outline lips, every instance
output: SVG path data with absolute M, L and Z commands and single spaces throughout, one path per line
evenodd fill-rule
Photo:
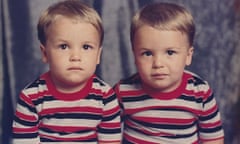
M 84 70 L 82 68 L 78 67 L 72 67 L 68 68 L 68 70 Z
M 152 74 L 151 76 L 156 79 L 163 79 L 167 77 L 169 75 L 165 74 L 157 73 L 156 74 Z

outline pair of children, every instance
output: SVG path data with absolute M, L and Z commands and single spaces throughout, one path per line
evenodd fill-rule
M 96 67 L 99 63 L 102 49 L 103 31 L 101 20 L 95 10 L 75 0 L 68 0 L 51 5 L 40 17 L 38 25 L 38 37 L 41 43 L 42 61 L 49 64 L 49 71 L 43 74 L 36 80 L 23 89 L 20 95 L 13 124 L 13 144 L 61 143 L 65 144 L 80 143 L 102 143 L 106 144 L 122 143 L 126 144 L 131 143 L 145 144 L 170 143 L 223 143 L 223 131 L 217 105 L 213 93 L 208 84 L 196 75 L 183 69 L 190 64 L 192 59 L 195 28 L 191 14 L 182 7 L 174 4 L 162 3 L 157 3 L 146 6 L 133 17 L 131 28 L 131 41 L 136 65 L 138 72 L 129 78 L 120 81 L 112 88 L 94 74 Z M 122 136 L 120 114 L 124 124 Z

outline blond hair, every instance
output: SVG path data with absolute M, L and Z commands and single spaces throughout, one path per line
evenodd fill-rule
M 47 31 L 49 26 L 55 21 L 56 17 L 60 15 L 75 19 L 79 19 L 80 21 L 89 23 L 93 25 L 97 30 L 99 32 L 100 40 L 100 45 L 102 45 L 102 43 L 104 35 L 102 23 L 102 21 L 98 13 L 91 7 L 84 4 L 77 0 L 66 0 L 54 4 L 47 9 L 47 10 L 43 12 L 39 19 L 37 27 L 38 33 L 38 38 L 42 44 L 45 44 L 47 39 Z
M 189 45 L 192 46 L 193 44 L 195 32 L 195 27 L 191 13 L 185 9 L 185 8 L 175 4 L 167 3 L 153 3 L 148 5 L 147 5 L 140 10 L 140 11 L 135 14 L 132 20 L 130 38 L 131 36 L 131 42 L 133 46 L 133 42 L 134 38 L 136 32 L 140 27 L 145 25 L 150 26 L 156 28 L 160 30 L 170 30 L 179 31 L 187 35 L 189 41 Z

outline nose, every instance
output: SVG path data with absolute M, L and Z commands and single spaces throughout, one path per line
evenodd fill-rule
M 160 68 L 164 67 L 164 59 L 162 57 L 158 56 L 154 56 L 153 60 L 153 64 L 152 67 L 155 68 Z
M 72 62 L 77 61 L 81 61 L 81 54 L 80 50 L 72 50 L 70 56 L 70 61 L 74 61 Z

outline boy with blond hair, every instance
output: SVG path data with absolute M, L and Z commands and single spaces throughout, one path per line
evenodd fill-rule
M 185 70 L 185 67 L 191 64 L 193 52 L 193 44 L 195 27 L 192 16 L 185 8 L 175 4 L 167 3 L 153 3 L 142 8 L 133 18 L 131 28 L 131 37 L 132 49 L 134 54 L 135 62 L 138 72 L 132 76 L 122 80 L 116 84 L 114 88 L 119 99 L 122 110 L 122 119 L 124 124 L 123 133 L 123 143 L 130 144 L 130 143 L 147 144 L 195 144 L 199 143 L 204 144 L 224 144 L 224 135 L 218 107 L 212 91 L 207 82 L 197 75 L 189 71 Z
M 103 29 L 101 19 L 94 9 L 76 0 L 67 0 L 51 5 L 41 16 L 38 25 L 38 37 L 40 41 L 40 46 L 42 54 L 42 61 L 49 64 L 49 71 L 43 74 L 21 91 L 13 123 L 13 143 L 16 144 L 61 144 L 119 144 L 121 140 L 120 110 L 116 96 L 112 88 L 106 83 L 94 74 L 97 65 L 100 61 L 100 57 L 102 49 L 101 47 L 103 39 Z

